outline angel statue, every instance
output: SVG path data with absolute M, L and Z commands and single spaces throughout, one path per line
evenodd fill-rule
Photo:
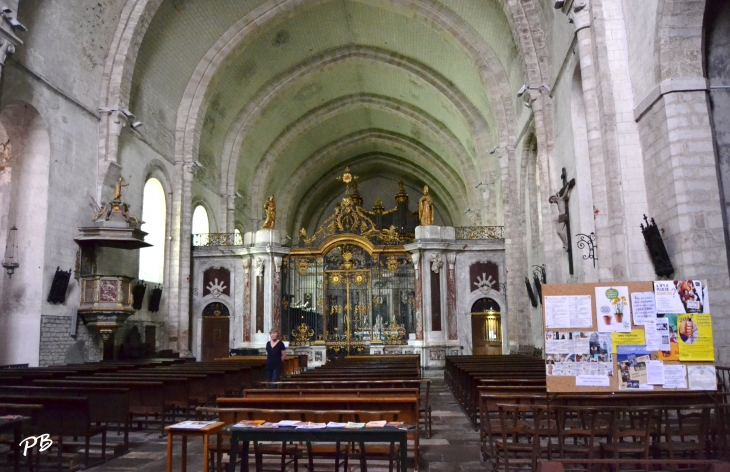
M 432 199 L 429 194 L 429 190 L 428 185 L 424 186 L 423 195 L 419 201 L 419 218 L 421 226 L 426 226 L 433 225 L 434 217 L 434 211 Z
M 119 177 L 119 178 L 114 188 L 114 196 L 113 200 L 121 200 L 122 192 L 122 188 L 127 186 L 130 184 L 123 184 L 123 177 Z
M 264 206 L 264 210 L 266 215 L 266 218 L 263 224 L 263 229 L 274 229 L 276 216 L 276 207 L 273 194 L 268 197 Z

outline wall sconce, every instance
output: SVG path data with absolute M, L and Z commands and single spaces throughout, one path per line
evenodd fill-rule
M 531 304 L 534 308 L 538 306 L 538 302 L 534 292 L 533 291 L 530 281 L 528 277 L 525 277 L 525 281 L 528 294 L 529 298 L 530 298 Z
M 1 266 L 6 269 L 8 275 L 12 278 L 15 269 L 19 268 L 16 239 L 17 237 L 17 227 L 14 226 L 9 230 L 8 235 L 5 256 Z
M 126 109 L 122 109 L 105 107 L 102 107 L 97 110 L 101 113 L 117 113 L 124 118 L 129 125 L 131 129 L 136 130 L 144 124 L 140 121 L 137 121 L 135 116 L 130 110 Z
M 646 225 L 640 224 L 641 229 L 654 266 L 656 275 L 662 277 L 669 277 L 674 273 L 674 269 L 665 246 L 661 233 L 652 217 L 650 222 L 645 214 L 644 219 Z
M 546 269 L 545 264 L 541 265 L 533 265 L 533 278 L 536 290 L 539 297 L 540 304 L 542 301 L 542 284 L 546 284 Z
M 596 240 L 596 236 L 593 231 L 590 235 L 581 233 L 576 234 L 576 237 L 579 238 L 576 245 L 579 249 L 583 249 L 588 248 L 588 254 L 583 256 L 583 260 L 592 259 L 594 268 L 596 263 L 597 257 L 596 251 L 597 247 Z

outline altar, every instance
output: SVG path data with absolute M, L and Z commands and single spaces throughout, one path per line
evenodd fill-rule
M 400 184 L 393 208 L 386 209 L 379 198 L 371 210 L 365 209 L 355 182 L 348 182 L 346 190 L 332 214 L 310 233 L 303 227 L 289 244 L 282 244 L 286 239 L 279 230 L 269 228 L 244 234 L 240 245 L 219 243 L 229 241 L 224 237 L 206 237 L 215 244 L 195 247 L 193 278 L 192 351 L 200 360 L 207 360 L 227 349 L 264 348 L 270 328 L 278 329 L 282 338 L 296 354 L 307 354 L 310 368 L 347 355 L 416 354 L 421 356 L 423 367 L 442 367 L 446 355 L 470 354 L 473 350 L 472 308 L 488 302 L 500 310 L 500 322 L 491 326 L 493 345 L 496 338 L 508 350 L 506 296 L 504 265 L 504 244 L 500 227 L 474 227 L 469 231 L 454 227 L 419 224 L 419 212 L 409 210 L 409 197 Z M 266 204 L 273 210 L 274 200 L 269 199 Z M 218 304 L 220 309 L 210 311 L 211 304 Z M 429 195 L 426 188 L 420 203 Z

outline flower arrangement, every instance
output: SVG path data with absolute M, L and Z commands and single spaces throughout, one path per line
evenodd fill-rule
M 622 323 L 623 311 L 625 306 L 627 302 L 626 296 L 616 296 L 611 302 L 614 307 L 614 313 L 617 322 Z

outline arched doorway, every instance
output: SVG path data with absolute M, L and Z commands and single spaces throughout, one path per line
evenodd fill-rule
M 472 306 L 471 312 L 472 330 L 472 346 L 474 355 L 497 355 L 502 354 L 502 339 L 501 312 L 500 305 L 494 300 L 490 298 L 479 298 Z
M 220 302 L 212 302 L 203 309 L 202 328 L 201 361 L 205 362 L 220 358 L 229 356 L 229 329 L 230 325 L 229 316 L 229 311 L 226 305 Z

